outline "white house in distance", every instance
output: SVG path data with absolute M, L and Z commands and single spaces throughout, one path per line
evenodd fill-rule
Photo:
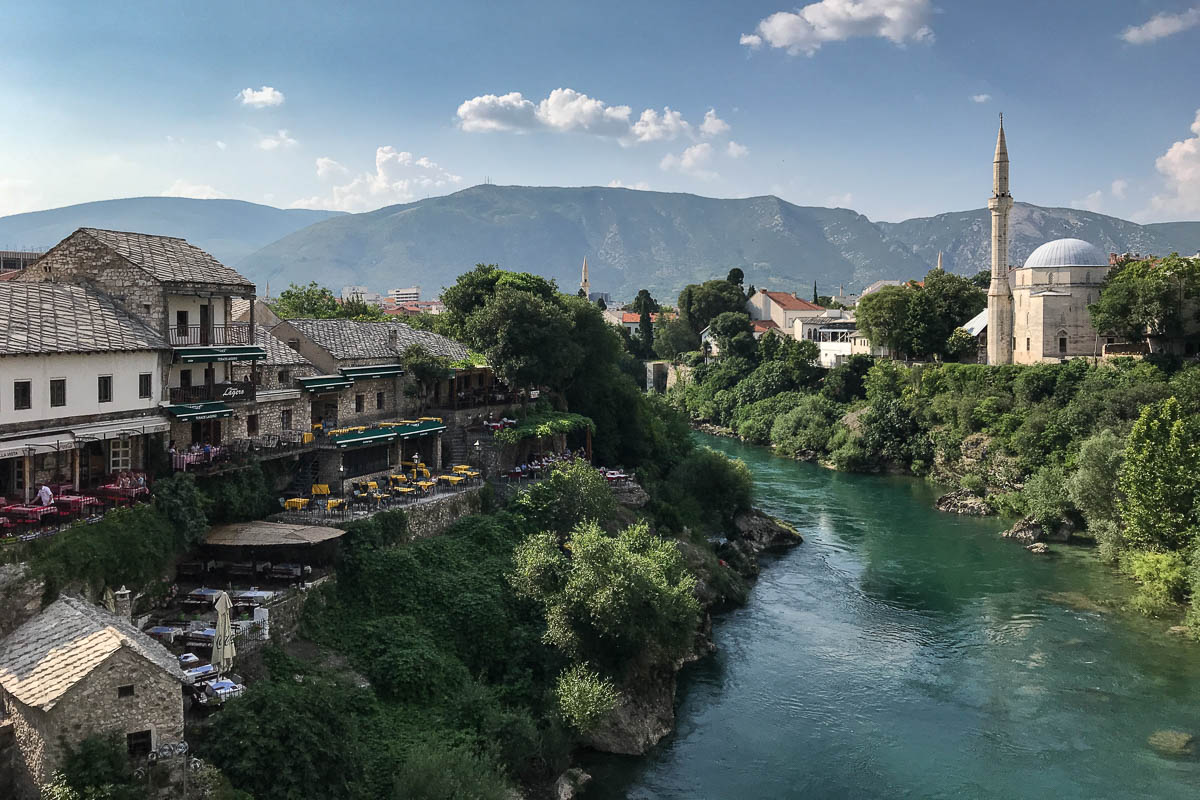
M 805 317 L 799 317 L 793 322 L 792 336 L 798 340 L 806 339 L 816 343 L 819 350 L 819 362 L 821 366 L 831 369 L 845 361 L 852 353 L 852 336 L 856 328 L 853 313 L 842 309 L 825 309 L 822 314 Z
M 801 318 L 817 316 L 826 311 L 823 307 L 799 298 L 793 293 L 765 290 L 759 290 L 747 301 L 746 310 L 752 320 L 771 320 L 784 331 L 792 333 L 794 321 Z

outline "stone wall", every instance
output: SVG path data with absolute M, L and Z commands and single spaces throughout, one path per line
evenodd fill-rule
M 283 431 L 282 412 L 286 410 L 291 411 L 291 426 L 289 430 L 298 431 L 307 431 L 310 427 L 310 405 L 304 396 L 296 397 L 262 401 L 235 407 L 235 412 L 228 429 L 231 438 L 247 438 L 251 436 L 278 436 Z M 257 433 L 252 434 L 248 432 L 248 418 L 252 415 L 257 415 L 258 421 Z
M 463 517 L 481 512 L 482 506 L 481 496 L 483 487 L 474 487 L 454 494 L 441 497 L 431 501 L 411 506 L 404 509 L 410 537 L 415 539 L 435 536 Z
M 182 740 L 184 730 L 181 685 L 157 666 L 127 648 L 121 648 L 65 694 L 49 712 L 29 708 L 7 694 L 4 698 L 7 715 L 11 720 L 20 755 L 16 770 L 19 798 L 38 798 L 37 789 L 60 765 L 64 753 L 63 740 L 74 745 L 91 734 L 115 730 L 122 735 L 150 729 L 152 746 Z M 118 697 L 118 687 L 134 685 L 134 696 Z

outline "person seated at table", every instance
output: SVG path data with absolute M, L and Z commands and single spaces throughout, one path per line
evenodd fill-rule
M 128 475 L 124 471 L 120 471 L 117 476 L 116 483 L 117 487 L 124 489 L 130 486 Z
M 138 473 L 136 476 L 135 485 L 139 488 L 146 488 L 146 479 L 144 473 Z
M 189 450 L 192 454 L 196 454 L 200 452 L 201 448 L 199 442 L 193 441 L 189 448 Z
M 50 506 L 53 502 L 53 494 L 48 485 L 42 484 L 37 494 L 37 499 L 40 506 Z
M 173 456 L 176 454 L 176 449 L 175 440 L 171 439 L 169 443 L 168 448 L 168 453 Z

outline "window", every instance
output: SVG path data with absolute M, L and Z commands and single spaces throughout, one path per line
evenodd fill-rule
M 385 393 L 381 391 L 376 393 L 376 408 L 382 410 L 384 406 Z
M 1065 354 L 1067 351 L 1067 336 L 1060 336 L 1058 339 L 1058 352 L 1061 354 Z
M 299 340 L 294 338 L 287 340 L 287 346 L 295 351 L 299 351 Z
M 188 335 L 189 317 L 187 310 L 178 310 L 176 314 L 176 322 L 177 336 L 186 339 Z
M 192 385 L 192 373 L 191 369 L 181 369 L 179 374 L 180 378 L 180 382 L 179 384 L 181 388 L 190 388 Z
M 139 376 L 139 398 L 145 399 L 152 397 L 152 373 L 141 373 Z
M 30 409 L 32 404 L 31 401 L 31 381 L 16 381 L 14 384 L 14 410 Z
M 52 379 L 50 382 L 50 407 L 62 407 L 66 405 L 66 379 Z
M 102 375 L 98 377 L 98 403 L 104 403 L 112 402 L 112 375 Z
M 252 436 L 257 435 L 259 431 L 259 419 L 258 414 L 249 414 L 246 419 L 247 435 Z
M 290 383 L 290 372 L 287 370 L 280 370 L 277 377 L 279 385 L 285 387 Z
M 1026 339 L 1026 350 L 1029 351 L 1031 350 L 1031 340 L 1028 336 Z
M 133 697 L 135 694 L 135 687 L 131 683 L 131 685 L 118 686 L 118 697 L 121 698 Z
M 150 753 L 152 749 L 152 734 L 150 730 L 146 730 L 127 734 L 127 742 L 128 754 L 131 756 L 144 756 Z
M 143 310 L 145 314 L 149 315 L 151 312 L 151 304 L 147 303 L 143 303 Z
M 292 430 L 292 412 L 289 408 L 281 411 L 281 429 L 286 430 Z
M 365 408 L 365 395 L 361 394 L 355 395 L 355 412 L 363 412 Z
M 132 466 L 132 444 L 129 438 L 115 439 L 110 441 L 110 456 L 109 460 L 110 472 L 116 473 L 123 471 L 128 471 Z

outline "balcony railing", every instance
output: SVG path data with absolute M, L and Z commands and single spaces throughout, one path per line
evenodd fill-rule
M 168 389 L 169 402 L 173 404 L 182 404 L 208 402 L 212 401 L 237 402 L 254 401 L 256 397 L 256 385 L 250 382 L 217 383 L 211 386 L 203 385 L 187 387 L 172 387 Z
M 249 345 L 253 344 L 250 327 L 247 323 L 232 323 L 234 324 L 205 326 L 197 325 L 172 325 L 169 330 L 170 345 L 175 346 L 200 346 Z

